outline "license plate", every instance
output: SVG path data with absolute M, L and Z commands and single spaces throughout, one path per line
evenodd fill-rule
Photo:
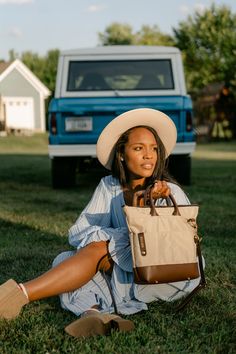
M 92 117 L 67 117 L 65 121 L 65 129 L 67 132 L 86 131 L 92 131 L 93 127 L 92 126 Z

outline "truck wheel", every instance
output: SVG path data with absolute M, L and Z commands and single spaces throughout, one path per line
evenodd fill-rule
M 67 188 L 75 186 L 76 178 L 76 160 L 75 158 L 67 157 L 54 157 L 51 162 L 52 184 L 53 188 L 58 189 L 63 188 Z
M 171 155 L 169 158 L 169 171 L 172 176 L 181 184 L 186 185 L 190 185 L 191 183 L 191 156 L 187 155 Z

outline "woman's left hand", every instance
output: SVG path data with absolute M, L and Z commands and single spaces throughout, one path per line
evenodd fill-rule
M 161 198 L 165 198 L 169 196 L 171 191 L 170 192 L 170 188 L 168 186 L 166 181 L 161 181 L 159 180 L 155 182 L 152 191 L 152 198 L 155 200 Z

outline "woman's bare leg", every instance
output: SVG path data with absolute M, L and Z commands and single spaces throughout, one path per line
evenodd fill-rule
M 85 247 L 73 256 L 67 259 L 47 272 L 36 278 L 23 284 L 27 292 L 30 301 L 38 300 L 44 298 L 58 295 L 64 292 L 72 291 L 79 288 L 88 282 L 95 274 L 98 261 L 107 253 L 107 242 L 103 241 L 98 242 L 94 242 Z

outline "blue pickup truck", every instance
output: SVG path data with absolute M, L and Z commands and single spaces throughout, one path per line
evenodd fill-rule
M 93 48 L 65 51 L 60 54 L 58 65 L 55 95 L 49 106 L 49 154 L 52 166 L 52 184 L 54 188 L 60 188 L 74 186 L 76 179 L 76 170 L 83 169 L 84 163 L 96 158 L 96 144 L 99 134 L 108 123 L 118 115 L 130 109 L 146 107 L 157 109 L 163 111 L 172 118 L 177 128 L 178 136 L 176 147 L 169 159 L 169 168 L 174 177 L 182 184 L 190 184 L 191 178 L 191 155 L 195 148 L 195 137 L 193 128 L 192 107 L 192 102 L 186 90 L 181 54 L 177 48 L 156 46 L 105 46 Z

